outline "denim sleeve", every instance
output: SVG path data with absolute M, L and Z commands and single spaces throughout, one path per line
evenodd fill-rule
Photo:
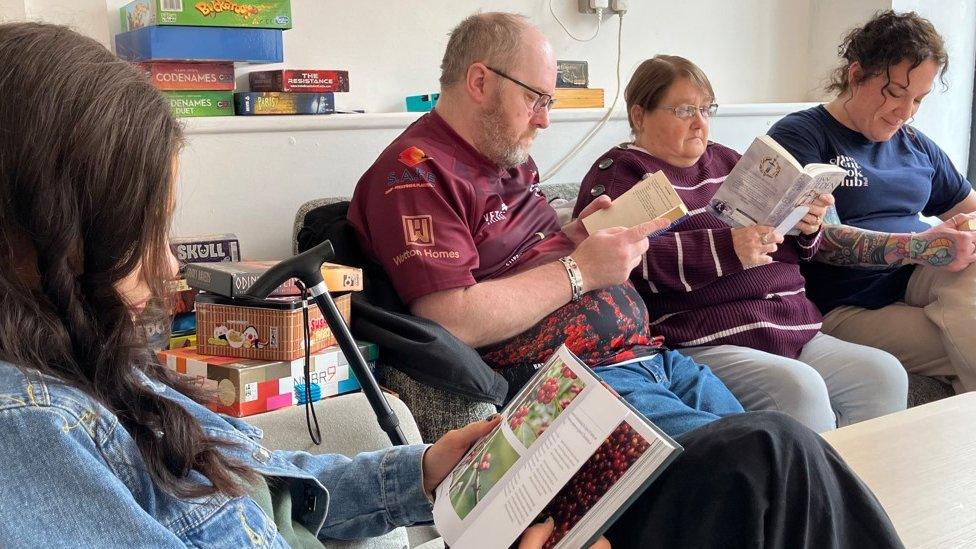
M 26 404 L 0 410 L 0 430 L 3 442 L 0 447 L 0 536 L 4 547 L 109 547 L 183 547 L 182 543 L 168 530 L 140 507 L 130 491 L 108 464 L 92 434 L 106 427 L 93 419 L 95 415 L 79 414 L 54 406 Z
M 351 459 L 340 455 L 310 455 L 304 452 L 295 454 L 292 459 L 299 467 L 314 473 L 329 493 L 328 506 L 325 521 L 317 536 L 322 539 L 359 539 L 383 534 L 397 527 L 432 521 L 432 504 L 423 488 L 422 458 L 428 445 L 409 445 L 373 452 L 362 453 Z

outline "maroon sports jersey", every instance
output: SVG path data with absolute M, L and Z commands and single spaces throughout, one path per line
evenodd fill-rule
M 470 285 L 503 274 L 525 259 L 523 254 L 544 239 L 547 247 L 562 249 L 564 255 L 573 248 L 561 233 L 555 213 L 539 190 L 536 165 L 531 160 L 512 170 L 502 170 L 478 152 L 451 129 L 434 111 L 416 121 L 388 147 L 358 182 L 348 216 L 365 250 L 384 267 L 403 301 L 408 304 L 417 298 L 433 292 Z
M 347 216 L 364 250 L 384 268 L 405 304 L 433 292 L 465 287 L 555 260 L 572 252 L 573 243 L 561 231 L 556 216 L 539 189 L 537 167 L 531 159 L 517 168 L 502 170 L 463 139 L 434 111 L 419 118 L 388 146 L 357 184 Z M 482 353 L 493 367 L 544 361 L 564 340 L 590 364 L 604 363 L 616 356 L 632 356 L 636 346 L 649 345 L 647 311 L 630 283 L 610 291 L 591 292 L 581 302 L 567 304 L 529 330 Z

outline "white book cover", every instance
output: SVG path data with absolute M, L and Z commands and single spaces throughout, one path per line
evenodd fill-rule
M 733 227 L 764 225 L 773 227 L 781 234 L 788 234 L 809 210 L 809 204 L 822 194 L 830 194 L 846 178 L 846 169 L 828 164 L 810 164 L 802 167 L 793 156 L 767 134 L 756 138 L 725 180 L 710 202 L 711 212 Z

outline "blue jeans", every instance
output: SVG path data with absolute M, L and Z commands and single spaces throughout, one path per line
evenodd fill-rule
M 720 379 L 715 376 L 708 367 L 700 364 L 676 351 L 666 350 L 645 360 L 620 365 L 602 366 L 594 368 L 595 373 L 614 389 L 629 403 L 670 436 L 676 437 L 723 417 L 744 412 L 742 406 Z

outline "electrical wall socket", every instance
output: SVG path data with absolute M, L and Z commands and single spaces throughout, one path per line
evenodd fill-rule
M 585 14 L 597 14 L 594 5 L 606 5 L 604 13 L 606 17 L 613 13 L 624 14 L 627 10 L 628 4 L 627 0 L 578 0 L 578 12 Z
M 578 0 L 578 12 L 585 14 L 596 14 L 595 6 L 599 5 L 603 5 L 609 8 L 609 4 L 608 0 Z

